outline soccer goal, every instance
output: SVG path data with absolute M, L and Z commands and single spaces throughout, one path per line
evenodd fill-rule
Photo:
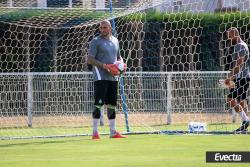
M 118 109 L 117 124 L 118 128 L 127 133 L 150 133 L 171 132 L 175 131 L 181 133 L 188 131 L 188 126 L 189 122 L 201 122 L 206 123 L 208 131 L 225 131 L 230 130 L 233 117 L 231 113 L 226 110 L 225 102 L 226 89 L 219 86 L 218 82 L 226 76 L 226 72 L 129 72 L 123 76 L 124 80 L 124 94 L 126 98 L 126 111 L 122 111 L 122 100 L 121 95 Z M 48 73 L 41 72 L 37 73 L 2 73 L 0 76 L 1 96 L 1 116 L 0 120 L 1 132 L 1 137 L 18 137 L 67 136 L 86 135 L 91 133 L 91 125 L 93 106 L 93 80 L 91 72 L 50 72 Z M 107 133 L 107 129 L 103 126 L 102 133 Z M 103 120 L 107 123 L 109 121 Z
M 89 43 L 98 33 L 99 24 L 102 19 L 111 20 L 114 34 L 119 39 L 120 51 L 128 66 L 127 72 L 120 78 L 119 99 L 117 125 L 119 130 L 125 133 L 190 133 L 189 124 L 206 126 L 202 130 L 196 132 L 219 133 L 230 133 L 239 126 L 240 121 L 229 108 L 226 99 L 229 90 L 220 86 L 219 81 L 225 78 L 234 63 L 231 56 L 233 50 L 230 46 L 225 34 L 226 30 L 231 27 L 237 27 L 243 40 L 249 44 L 249 2 L 245 0 L 239 2 L 227 0 L 210 1 L 198 0 L 194 1 L 186 0 L 108 0 L 55 0 L 51 1 L 43 0 L 2 0 L 0 4 L 0 126 L 0 139 L 41 137 L 75 136 L 91 134 L 91 125 L 93 106 L 93 89 L 92 74 L 88 69 L 86 60 Z M 101 133 L 108 133 L 108 122 L 104 115 L 104 127 L 99 129 Z

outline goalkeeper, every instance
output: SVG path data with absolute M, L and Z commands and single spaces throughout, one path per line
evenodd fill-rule
M 225 79 L 225 84 L 230 90 L 230 94 L 228 95 L 228 99 L 227 99 L 230 106 L 230 107 L 234 108 L 236 112 L 240 114 L 242 120 L 242 124 L 239 128 L 234 131 L 238 132 L 247 131 L 247 129 L 249 125 L 249 119 L 247 115 L 248 108 L 247 99 L 247 93 L 249 88 L 250 74 L 250 65 L 249 50 L 247 45 L 240 37 L 238 30 L 235 28 L 230 28 L 227 32 L 227 36 L 230 41 L 234 46 L 234 53 L 232 54 L 233 62 L 233 68 L 230 72 L 226 80 Z
M 93 122 L 93 132 L 92 139 L 100 139 L 98 132 L 98 127 L 100 119 L 101 113 L 101 109 L 103 105 L 107 105 L 107 114 L 109 122 L 110 130 L 110 138 L 125 138 L 120 133 L 116 131 L 116 127 L 115 123 L 116 115 L 115 111 L 117 103 L 117 95 L 118 83 L 116 75 L 120 75 L 120 72 L 113 63 L 117 61 L 124 61 L 120 55 L 119 50 L 119 43 L 117 38 L 112 35 L 111 23 L 106 20 L 101 22 L 99 27 L 100 35 L 96 37 L 91 41 L 88 53 L 87 63 L 93 66 L 92 70 L 94 78 L 94 97 L 95 103 L 94 101 Z

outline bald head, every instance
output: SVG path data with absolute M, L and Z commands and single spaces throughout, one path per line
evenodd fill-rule
M 112 30 L 111 23 L 107 20 L 103 20 L 105 21 L 101 21 L 99 29 L 100 31 L 102 37 L 103 35 L 103 37 L 108 39 L 111 35 Z
M 111 25 L 110 21 L 106 20 L 102 20 L 104 21 L 101 21 L 100 25 L 106 25 L 110 27 L 111 27 Z
M 234 39 L 235 37 L 239 37 L 239 32 L 237 28 L 233 27 L 231 29 L 230 27 L 227 31 L 227 35 L 229 39 Z

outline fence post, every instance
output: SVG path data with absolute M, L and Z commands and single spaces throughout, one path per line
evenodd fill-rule
M 28 127 L 32 127 L 32 123 L 33 115 L 32 117 L 33 109 L 33 75 L 32 73 L 28 73 L 28 85 L 27 100 L 27 107 L 28 113 L 27 111 L 28 117 Z
M 172 102 L 171 104 L 172 95 L 171 90 L 172 92 L 172 75 L 171 73 L 167 75 L 167 123 L 168 125 L 172 124 Z
M 72 0 L 69 0 L 69 4 L 68 7 L 71 8 L 72 8 L 73 5 Z

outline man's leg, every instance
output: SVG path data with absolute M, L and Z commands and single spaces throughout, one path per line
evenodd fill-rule
M 241 111 L 239 113 L 241 117 L 242 121 L 242 123 L 241 127 L 238 128 L 237 131 L 246 131 L 249 125 L 249 119 L 247 115 L 248 106 L 247 101 L 247 95 L 249 87 L 248 79 L 244 78 L 240 80 L 240 86 L 238 90 L 238 94 L 239 96 L 237 98 L 238 102 L 241 107 Z
M 98 124 L 99 126 L 101 112 L 100 109 L 102 106 L 100 106 L 96 105 L 92 115 L 93 117 L 93 132 L 92 139 L 98 139 L 100 138 L 98 132 Z
M 228 102 L 229 103 L 231 108 L 233 108 L 236 112 L 237 113 L 241 116 L 242 122 L 243 125 L 243 121 L 245 123 L 244 121 L 248 119 L 247 118 L 243 108 L 240 103 L 238 103 L 237 99 L 230 99 L 229 97 Z M 242 125 L 241 125 L 242 126 L 235 130 L 237 131 L 241 131 L 245 129 Z
M 112 105 L 108 105 L 107 108 L 107 112 L 109 121 L 110 131 L 110 137 L 113 138 L 126 138 L 126 137 L 120 134 L 116 129 L 116 113 L 115 109 L 116 107 Z
M 246 130 L 247 126 L 245 126 L 245 121 L 247 121 L 249 120 L 244 111 L 245 110 L 247 109 L 245 103 L 245 101 L 247 93 L 248 88 L 247 90 L 248 85 L 246 85 L 246 80 L 242 79 L 241 80 L 237 80 L 235 84 L 236 87 L 230 90 L 230 94 L 228 96 L 228 100 L 227 100 L 231 108 L 233 108 L 237 114 L 238 113 L 241 117 L 242 121 L 242 125 L 237 129 L 234 131 L 242 131 Z
M 111 136 L 116 133 L 116 119 L 115 121 L 116 117 L 115 107 L 116 109 L 116 107 L 112 105 L 108 105 L 107 108 L 107 115 L 109 122 L 110 130 L 110 134 Z
M 116 81 L 110 81 L 109 84 L 108 88 L 108 92 L 109 92 L 106 98 L 107 110 L 107 114 L 109 122 L 110 130 L 110 137 L 113 138 L 126 138 L 117 132 L 116 127 L 116 114 L 117 96 L 118 82 Z
M 104 112 L 105 108 L 104 105 L 101 109 L 100 122 L 100 126 L 104 126 Z
M 101 80 L 99 81 L 94 82 L 94 92 L 95 104 L 94 102 L 95 107 L 93 113 L 93 132 L 92 139 L 98 139 L 100 138 L 98 132 L 98 126 L 100 122 L 101 110 L 101 109 L 104 104 L 105 95 L 107 90 L 107 85 L 106 81 Z
M 237 131 L 246 131 L 249 125 L 249 117 L 247 115 L 248 105 L 246 100 L 242 100 L 240 103 L 241 108 L 242 106 L 242 111 L 240 112 L 239 113 L 241 117 L 242 121 L 242 123 L 241 127 L 238 128 Z

